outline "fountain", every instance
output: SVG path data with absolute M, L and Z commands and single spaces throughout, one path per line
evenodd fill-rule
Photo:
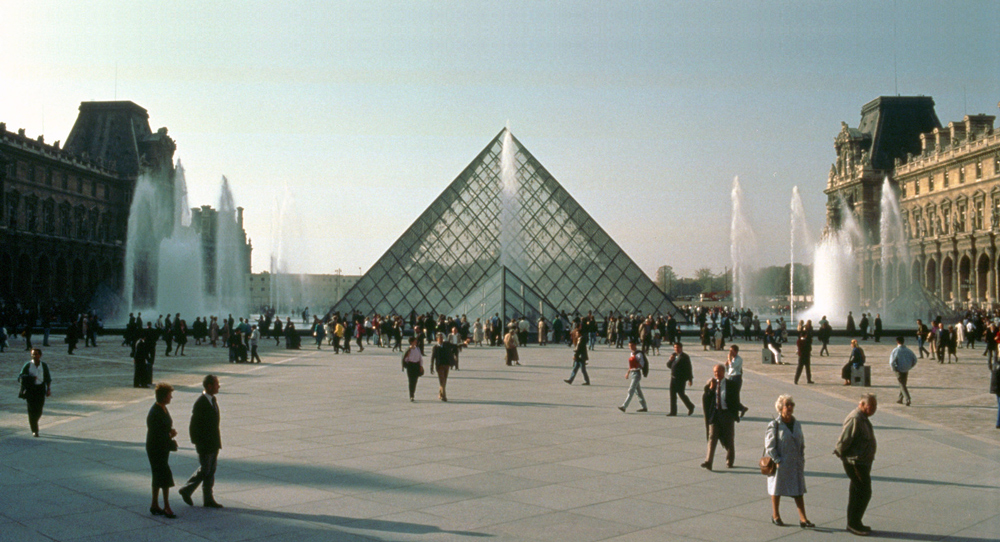
M 178 162 L 176 166 L 141 173 L 137 181 L 128 219 L 122 304 L 116 315 L 109 315 L 111 321 L 124 322 L 128 313 L 145 311 L 149 314 L 180 313 L 191 321 L 206 311 L 233 312 L 241 315 L 246 309 L 246 289 L 244 276 L 246 268 L 244 242 L 241 220 L 237 215 L 228 181 L 224 178 L 217 219 L 213 221 L 215 246 L 207 249 L 203 245 L 204 232 L 193 225 L 188 201 L 184 167 Z M 215 262 L 215 274 L 206 277 L 205 262 Z
M 242 215 L 238 216 L 231 189 L 227 178 L 223 176 L 216 223 L 215 248 L 215 286 L 214 290 L 216 307 L 220 312 L 233 311 L 239 314 L 244 312 L 248 306 L 248 302 L 245 279 L 245 271 L 248 266 L 244 259 L 246 257 L 243 238 Z
M 827 316 L 831 324 L 843 325 L 846 320 L 848 312 L 856 309 L 859 305 L 858 292 L 857 262 L 855 256 L 855 247 L 861 245 L 862 233 L 853 211 L 844 200 L 840 199 L 839 204 L 841 221 L 839 229 L 827 232 L 816 246 L 815 250 L 813 270 L 813 307 L 803 316 L 817 321 L 821 316 Z
M 753 270 L 752 263 L 757 255 L 757 247 L 756 238 L 745 212 L 744 205 L 743 192 L 737 175 L 732 182 L 731 198 L 732 210 L 730 239 L 731 243 L 731 258 L 734 292 L 733 299 L 735 304 L 740 308 L 745 308 L 750 305 L 753 292 L 751 285 Z
M 520 201 L 518 192 L 519 184 L 517 176 L 517 149 L 508 124 L 506 128 L 502 142 L 500 161 L 501 171 L 501 202 L 500 217 L 501 229 L 499 233 L 500 249 L 500 263 L 517 274 L 522 275 L 520 236 L 521 229 L 520 210 Z
M 307 263 L 301 260 L 309 255 L 305 247 L 299 246 L 299 242 L 303 239 L 301 219 L 295 208 L 295 199 L 287 184 L 281 202 L 275 208 L 272 224 L 272 246 L 270 262 L 271 283 L 269 305 L 280 315 L 288 315 L 301 306 L 295 306 L 295 299 L 304 300 L 301 278 L 293 276 L 288 263 L 295 261 L 302 267 L 307 267 Z
M 905 236 L 904 225 L 901 216 L 898 196 L 890 183 L 888 176 L 883 182 L 880 204 L 881 216 L 880 227 L 881 263 L 881 306 L 883 314 L 888 314 L 889 297 L 889 277 L 892 252 L 896 254 L 898 264 L 908 271 L 910 263 L 910 258 Z M 896 280 L 898 281 L 901 274 L 896 272 Z M 898 292 L 902 291 L 902 284 L 899 284 Z
M 804 263 L 812 259 L 813 243 L 806 221 L 804 208 L 798 187 L 794 185 L 790 205 L 791 212 L 790 217 L 790 266 L 789 270 L 790 304 L 790 323 L 795 325 L 795 276 L 796 248 L 804 252 L 803 257 L 800 261 Z

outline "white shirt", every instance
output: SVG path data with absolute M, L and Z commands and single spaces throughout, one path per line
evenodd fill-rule
M 28 372 L 29 378 L 33 379 L 32 385 L 42 385 L 44 382 L 44 373 L 40 363 L 37 367 L 33 361 L 28 364 Z
M 738 355 L 736 355 L 727 367 L 726 378 L 730 379 L 736 376 L 742 376 L 742 358 Z

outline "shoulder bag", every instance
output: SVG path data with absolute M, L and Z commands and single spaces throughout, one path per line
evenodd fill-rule
M 760 470 L 762 475 L 767 476 L 771 476 L 775 474 L 776 470 L 776 465 L 773 459 L 769 456 L 765 453 L 761 458 L 759 462 Z

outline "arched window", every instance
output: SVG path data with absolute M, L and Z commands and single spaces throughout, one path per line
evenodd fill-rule
M 17 230 L 19 222 L 19 215 L 20 199 L 19 194 L 15 191 L 8 193 L 6 199 L 6 209 L 7 227 L 12 230 Z

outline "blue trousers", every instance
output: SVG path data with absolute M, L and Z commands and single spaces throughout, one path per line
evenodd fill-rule
M 586 363 L 579 361 L 575 361 L 571 374 L 568 380 L 571 384 L 575 378 L 578 371 L 581 371 L 586 384 L 590 384 L 589 376 L 586 369 Z

